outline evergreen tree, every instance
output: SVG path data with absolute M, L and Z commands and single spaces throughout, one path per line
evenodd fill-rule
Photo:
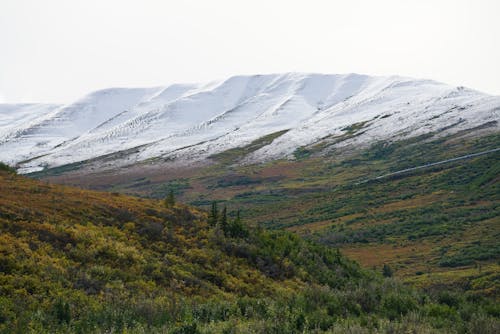
M 169 194 L 167 196 L 164 200 L 164 203 L 167 208 L 170 208 L 174 206 L 175 204 L 175 197 L 173 191 L 174 190 L 170 190 Z
M 209 225 L 214 226 L 217 224 L 218 218 L 218 213 L 217 202 L 213 200 L 211 210 L 209 214 L 208 221 Z
M 243 223 L 240 216 L 240 210 L 238 210 L 236 215 L 236 219 L 229 224 L 228 231 L 229 236 L 236 238 L 240 238 L 247 237 L 249 233 L 247 228 L 246 227 Z
M 71 315 L 70 308 L 69 304 L 63 301 L 59 300 L 54 306 L 55 315 L 59 323 L 69 323 L 71 319 Z
M 226 206 L 224 206 L 221 217 L 220 224 L 222 230 L 225 236 L 227 236 L 229 231 L 227 217 L 227 210 Z
M 382 271 L 383 276 L 386 277 L 391 277 L 393 276 L 393 272 L 391 267 L 389 265 L 385 264 L 384 265 Z

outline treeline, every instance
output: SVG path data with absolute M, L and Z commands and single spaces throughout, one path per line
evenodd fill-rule
M 209 226 L 219 229 L 225 237 L 238 238 L 244 238 L 249 236 L 249 231 L 247 226 L 243 222 L 241 218 L 241 213 L 239 209 L 236 211 L 235 218 L 233 219 L 228 218 L 228 213 L 226 205 L 221 209 L 218 208 L 217 201 L 213 201 L 209 212 L 207 221 Z M 163 202 L 166 208 L 173 208 L 176 203 L 175 195 L 173 190 L 170 190 L 168 194 L 164 199 Z
M 208 223 L 210 226 L 219 228 L 226 237 L 241 238 L 248 237 L 249 234 L 248 227 L 242 222 L 240 214 L 240 210 L 237 210 L 235 219 L 228 219 L 227 208 L 225 205 L 220 211 L 218 208 L 217 202 L 213 200 L 211 207 L 208 217 Z

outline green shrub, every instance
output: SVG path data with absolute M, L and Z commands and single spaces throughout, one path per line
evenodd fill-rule
M 389 319 L 394 319 L 398 318 L 403 315 L 405 315 L 409 312 L 417 309 L 417 302 L 412 296 L 397 292 L 390 292 L 382 297 L 382 307 L 386 314 Z
M 17 173 L 16 169 L 2 162 L 0 162 L 0 171 L 4 171 L 9 173 L 13 173 L 15 174 Z

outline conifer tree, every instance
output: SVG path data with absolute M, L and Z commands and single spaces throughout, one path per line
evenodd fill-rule
M 217 202 L 213 200 L 211 210 L 209 214 L 208 221 L 209 225 L 214 226 L 217 224 L 218 218 L 218 213 Z
M 227 217 L 227 209 L 225 205 L 224 208 L 223 208 L 220 222 L 221 228 L 225 236 L 227 236 L 229 231 Z
M 243 223 L 240 216 L 240 210 L 238 209 L 235 220 L 230 223 L 228 227 L 228 232 L 229 236 L 236 238 L 243 238 L 248 236 L 249 232 L 247 228 Z
M 383 266 L 382 273 L 384 277 L 392 277 L 393 275 L 393 271 L 391 267 L 389 265 L 385 264 Z
M 174 206 L 175 204 L 175 197 L 173 191 L 174 190 L 170 190 L 169 194 L 167 196 L 164 201 L 165 206 L 168 208 L 170 208 Z

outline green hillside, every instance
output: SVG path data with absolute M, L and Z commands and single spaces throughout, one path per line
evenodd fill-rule
M 346 129 L 344 136 L 323 138 L 320 142 L 297 149 L 294 160 L 282 160 L 253 165 L 237 165 L 242 158 L 282 134 L 277 133 L 254 142 L 245 147 L 224 152 L 213 157 L 212 165 L 178 169 L 151 167 L 146 164 L 135 166 L 121 173 L 84 170 L 65 171 L 49 170 L 34 176 L 43 177 L 52 182 L 59 182 L 162 199 L 172 189 L 184 202 L 207 209 L 213 200 L 241 210 L 247 221 L 273 229 L 287 229 L 305 237 L 342 250 L 347 256 L 360 262 L 364 267 L 380 271 L 384 264 L 390 265 L 395 275 L 416 286 L 430 288 L 445 285 L 499 298 L 500 252 L 498 245 L 500 230 L 499 196 L 500 152 L 494 150 L 500 148 L 500 134 L 479 134 L 489 128 L 480 128 L 448 136 L 439 137 L 429 134 L 396 142 L 380 142 L 361 149 L 355 147 L 335 148 L 331 145 L 356 136 L 362 129 L 363 124 Z M 464 156 L 465 158 L 380 178 L 377 177 L 410 168 Z M 466 156 L 482 152 L 490 153 L 470 157 Z
M 94 192 L 42 183 L 3 170 L 0 174 L 0 331 L 6 333 L 152 333 L 234 333 L 371 332 L 450 332 L 495 333 L 499 327 L 500 310 L 493 300 L 470 294 L 462 294 L 449 291 L 426 293 L 404 286 L 396 280 L 363 269 L 340 254 L 337 249 L 306 241 L 288 232 L 268 231 L 231 218 L 225 220 L 220 210 L 216 210 L 220 218 L 180 204 L 130 197 L 114 193 Z

